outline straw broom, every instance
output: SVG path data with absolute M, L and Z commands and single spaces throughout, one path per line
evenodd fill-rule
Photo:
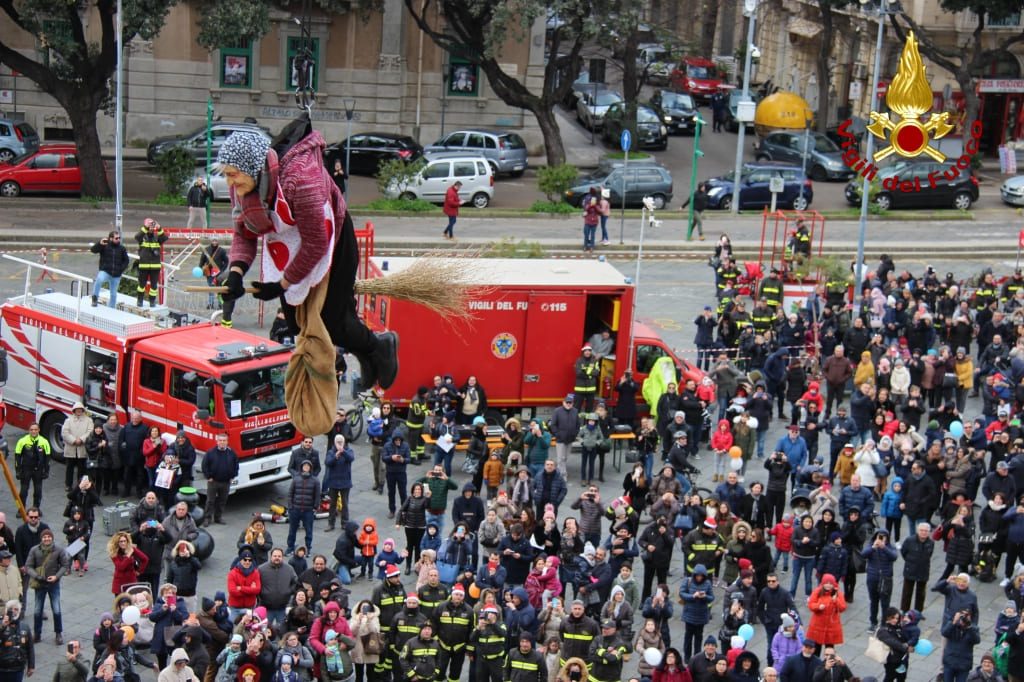
M 467 303 L 472 296 L 484 295 L 492 291 L 493 287 L 472 284 L 484 267 L 477 253 L 469 252 L 458 256 L 447 254 L 428 254 L 417 259 L 407 268 L 399 272 L 372 279 L 356 280 L 354 289 L 357 295 L 371 295 L 386 296 L 419 304 L 438 314 L 444 320 L 454 322 L 464 322 L 474 319 L 475 315 L 468 309 Z M 227 293 L 227 286 L 203 286 L 191 285 L 184 288 L 186 292 L 201 293 Z M 254 287 L 248 287 L 244 290 L 250 294 L 258 290 Z

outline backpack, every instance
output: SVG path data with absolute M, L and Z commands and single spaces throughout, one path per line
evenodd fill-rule
M 1008 673 L 1008 664 L 1010 651 L 1010 647 L 1006 641 L 1007 633 L 1003 633 L 999 637 L 993 650 L 992 654 L 994 658 L 996 670 L 1005 678 Z

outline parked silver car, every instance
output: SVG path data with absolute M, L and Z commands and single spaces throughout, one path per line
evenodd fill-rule
M 756 145 L 756 160 L 794 163 L 803 165 L 805 171 L 814 181 L 837 180 L 847 180 L 855 173 L 843 162 L 842 151 L 833 141 L 823 134 L 815 132 L 807 134 L 797 131 L 776 131 L 770 133 Z
M 147 149 L 147 162 L 151 165 L 155 164 L 157 156 L 164 151 L 173 147 L 179 146 L 185 149 L 193 157 L 198 165 L 206 162 L 206 126 L 204 125 L 185 134 L 172 136 L 160 137 L 151 141 Z M 271 137 L 267 129 L 254 123 L 246 123 L 215 121 L 211 127 L 211 140 L 212 158 L 215 162 L 221 146 L 231 134 L 237 131 L 256 133 L 270 141 Z
M 424 153 L 428 159 L 435 158 L 438 154 L 456 152 L 467 156 L 482 156 L 487 159 L 494 175 L 501 173 L 509 174 L 515 177 L 522 176 L 528 165 L 526 144 L 518 134 L 507 131 L 483 129 L 456 130 L 424 148 Z
M 37 132 L 31 125 L 23 121 L 16 121 L 0 117 L 0 163 L 6 163 L 15 158 L 39 148 L 40 139 Z
M 598 130 L 602 127 L 605 114 L 611 105 L 623 101 L 623 97 L 617 92 L 604 89 L 598 89 L 590 91 L 583 91 L 576 105 L 576 117 L 578 122 L 589 130 Z

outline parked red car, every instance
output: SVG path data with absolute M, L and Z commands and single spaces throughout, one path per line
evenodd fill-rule
M 81 190 L 81 176 L 75 144 L 45 144 L 33 151 L 12 159 L 8 164 L 0 164 L 0 197 L 16 197 L 23 193 L 32 192 L 51 193 L 72 193 L 79 194 Z

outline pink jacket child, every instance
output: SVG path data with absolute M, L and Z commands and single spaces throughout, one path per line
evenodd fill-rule
M 524 585 L 530 604 L 537 609 L 542 609 L 548 598 L 560 596 L 562 592 L 562 586 L 558 578 L 559 561 L 557 557 L 552 557 L 548 560 L 550 565 L 545 566 L 539 570 L 534 569 L 529 572 Z

